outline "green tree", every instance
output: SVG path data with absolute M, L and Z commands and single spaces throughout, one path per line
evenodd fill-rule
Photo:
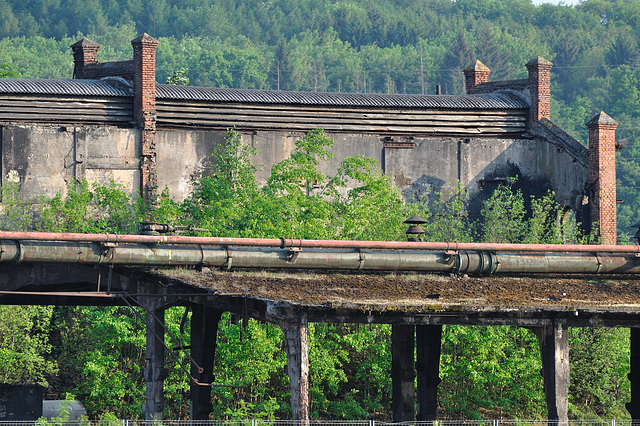
M 439 387 L 440 403 L 449 415 L 459 418 L 473 419 L 510 417 L 515 418 L 540 418 L 544 411 L 545 403 L 540 372 L 541 364 L 536 336 L 525 328 L 509 327 L 472 327 L 448 326 L 443 329 L 441 364 L 441 372 L 442 382 Z
M 0 305 L 0 382 L 8 384 L 39 384 L 47 387 L 49 378 L 59 370 L 57 364 L 48 357 L 52 349 L 49 337 L 50 323 L 53 307 L 30 306 L 8 306 Z
M 524 197 L 520 190 L 514 191 L 510 185 L 502 185 L 497 188 L 489 199 L 484 205 L 482 209 L 483 227 L 483 240 L 487 242 L 504 243 L 517 243 L 522 242 L 526 235 L 526 228 L 525 217 L 526 213 Z
M 463 70 L 472 60 L 474 53 L 473 49 L 467 38 L 466 32 L 462 29 L 456 36 L 443 61 L 443 73 L 444 85 L 443 89 L 445 94 L 460 94 L 464 92 Z
M 629 382 L 626 375 L 629 370 L 629 329 L 583 328 L 571 328 L 570 333 L 570 361 L 571 369 L 570 392 L 570 412 L 578 418 L 619 418 L 628 416 L 623 402 L 630 400 Z
M 167 84 L 180 85 L 188 85 L 190 80 L 189 81 L 188 72 L 189 72 L 188 68 L 180 68 L 174 72 L 171 76 L 167 77 L 166 82 Z

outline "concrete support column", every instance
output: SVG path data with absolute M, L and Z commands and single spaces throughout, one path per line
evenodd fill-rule
M 392 400 L 393 422 L 415 421 L 415 410 L 414 406 L 415 396 L 415 388 L 414 381 L 415 377 L 414 344 L 414 326 L 408 325 L 393 325 L 391 342 L 392 346 Z
M 439 368 L 441 348 L 442 330 L 442 326 L 428 325 L 418 325 L 416 328 L 416 348 L 417 396 L 418 400 L 417 421 L 427 421 L 436 420 L 437 401 L 437 388 L 441 380 L 439 376 Z
M 301 313 L 297 321 L 284 321 L 279 324 L 284 334 L 286 344 L 287 360 L 287 372 L 290 380 L 291 402 L 293 421 L 309 422 L 309 389 L 308 326 L 306 313 Z
M 542 371 L 544 382 L 544 389 L 548 411 L 548 419 L 566 425 L 568 421 L 568 388 L 570 376 L 568 335 L 568 327 L 565 320 L 554 320 L 550 326 L 538 327 L 534 330 L 539 339 L 542 362 Z
M 144 404 L 145 416 L 146 420 L 162 420 L 164 407 L 163 383 L 169 372 L 164 367 L 164 311 L 163 307 L 154 309 L 147 309 L 146 314 L 146 365 L 144 371 L 144 377 L 146 384 L 146 400 Z
M 190 352 L 191 356 L 198 365 L 191 364 L 191 375 L 200 383 L 211 383 L 214 381 L 213 370 L 214 359 L 217 342 L 217 336 L 218 324 L 223 312 L 200 305 L 194 305 L 191 320 L 191 345 Z M 193 420 L 209 420 L 209 415 L 213 410 L 211 398 L 211 387 L 192 383 L 190 388 L 191 406 L 190 418 Z M 198 370 L 199 365 L 202 370 Z
M 631 416 L 634 425 L 640 424 L 640 328 L 631 328 L 630 345 L 630 372 L 628 376 L 631 383 L 631 401 L 625 405 Z

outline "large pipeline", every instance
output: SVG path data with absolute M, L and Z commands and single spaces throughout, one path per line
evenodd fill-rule
M 271 239 L 263 238 L 196 237 L 190 236 L 164 235 L 136 235 L 104 234 L 61 233 L 41 232 L 20 232 L 0 231 L 0 240 L 64 241 L 113 243 L 148 244 L 205 245 L 239 246 L 246 247 L 314 248 L 355 249 L 405 250 L 450 251 L 485 251 L 510 252 L 565 253 L 631 253 L 640 254 L 640 245 L 581 245 L 559 244 L 504 244 L 482 243 L 434 242 L 357 241 L 339 240 L 310 240 L 290 238 Z
M 200 266 L 226 268 L 323 269 L 446 272 L 485 275 L 496 273 L 620 274 L 640 274 L 640 259 L 634 254 L 594 253 L 522 253 L 483 251 L 450 251 L 347 249 L 317 249 L 211 246 L 199 245 L 109 244 L 85 242 L 16 240 L 0 240 L 0 263 L 32 263 L 39 262 L 84 264 L 92 265 L 173 266 Z

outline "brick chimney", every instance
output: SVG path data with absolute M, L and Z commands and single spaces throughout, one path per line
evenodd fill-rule
M 463 70 L 465 78 L 465 89 L 467 94 L 471 94 L 472 92 L 479 84 L 488 82 L 489 75 L 491 70 L 478 60 L 473 64 L 472 64 Z
M 616 226 L 616 204 L 615 133 L 618 123 L 605 113 L 601 112 L 586 124 L 589 132 L 589 184 L 591 188 L 590 199 L 591 223 L 598 223 L 600 236 L 603 244 L 616 244 L 617 231 Z
M 537 57 L 526 64 L 529 74 L 529 89 L 531 98 L 530 117 L 531 122 L 537 122 L 544 118 L 550 119 L 550 73 L 553 63 L 541 57 Z
M 155 103 L 156 97 L 156 49 L 159 41 L 145 33 L 131 41 L 134 52 L 134 76 L 133 80 L 134 90 L 134 119 L 142 131 L 141 138 L 141 183 L 140 190 L 145 200 L 151 200 L 156 190 L 157 185 L 156 162 L 156 146 L 155 142 L 156 132 L 156 107 Z
M 84 70 L 87 65 L 98 63 L 98 52 L 100 45 L 86 38 L 82 38 L 82 39 L 70 46 L 73 52 L 74 58 L 74 65 L 73 78 L 78 79 L 91 78 L 85 74 Z

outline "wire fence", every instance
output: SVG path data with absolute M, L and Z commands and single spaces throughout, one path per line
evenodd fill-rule
M 314 420 L 305 421 L 248 419 L 244 420 L 131 420 L 108 419 L 102 420 L 85 420 L 69 421 L 58 419 L 46 420 L 42 419 L 35 421 L 0 421 L 0 426 L 633 426 L 640 425 L 640 420 L 619 419 L 570 420 L 565 422 L 539 419 L 531 420 L 442 420 L 394 423 L 371 420 L 338 421 Z

